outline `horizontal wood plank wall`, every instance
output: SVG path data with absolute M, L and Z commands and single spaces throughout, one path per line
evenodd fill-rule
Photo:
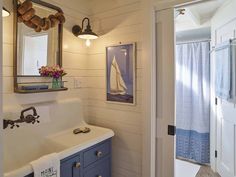
M 88 118 L 90 123 L 101 126 L 110 128 L 115 131 L 115 136 L 113 139 L 112 153 L 113 161 L 112 167 L 113 165 L 112 173 L 113 177 L 141 177 L 142 151 L 142 61 L 141 54 L 142 50 L 141 31 L 142 24 L 140 16 L 141 12 L 140 7 L 140 2 L 132 0 L 128 1 L 105 1 L 93 1 L 92 10 L 93 13 L 92 18 L 94 31 L 98 32 L 100 36 L 99 39 L 92 41 L 92 45 L 89 50 L 88 65 L 88 78 L 87 82 L 88 90 Z M 137 42 L 136 82 L 136 96 L 137 104 L 134 106 L 106 103 L 106 77 L 105 64 L 106 62 L 105 47 L 111 45 L 119 44 L 119 43 Z
M 113 141 L 113 177 L 141 177 L 142 151 L 142 57 L 142 38 L 141 34 L 142 24 L 140 16 L 141 15 L 140 2 L 136 0 L 128 0 L 110 1 L 106 0 L 102 1 L 91 1 L 87 4 L 88 1 L 79 0 L 86 3 L 81 5 L 87 7 L 80 10 L 74 7 L 82 7 L 78 4 L 73 7 L 73 3 L 80 3 L 76 0 L 73 0 L 71 6 L 65 5 L 62 0 L 58 1 L 51 0 L 50 2 L 54 2 L 60 6 L 64 10 L 67 20 L 64 28 L 63 49 L 63 65 L 68 74 L 64 79 L 69 81 L 66 86 L 70 88 L 68 92 L 31 94 L 27 95 L 21 95 L 13 93 L 13 35 L 12 16 L 3 19 L 4 23 L 3 33 L 4 35 L 3 43 L 4 51 L 3 53 L 4 57 L 3 69 L 4 75 L 3 87 L 4 106 L 8 106 L 14 104 L 29 104 L 39 102 L 57 100 L 77 97 L 83 100 L 86 113 L 86 118 L 93 124 L 110 128 L 114 130 L 116 135 Z M 105 47 L 110 45 L 119 44 L 119 42 L 125 43 L 130 42 L 137 42 L 136 77 L 136 99 L 137 104 L 133 106 L 114 104 L 109 104 L 105 102 L 105 81 Z M 86 48 L 84 41 L 74 37 L 71 31 L 72 26 L 76 24 L 80 24 L 84 16 L 92 17 L 94 31 L 99 32 L 100 38 L 92 42 L 91 48 Z M 79 78 L 82 82 L 82 88 L 78 89 L 74 89 L 74 78 Z M 12 0 L 7 0 L 10 4 Z
M 63 41 L 63 66 L 68 74 L 64 79 L 69 82 L 65 84 L 69 89 L 68 91 L 64 92 L 45 93 L 35 94 L 20 95 L 13 92 L 13 15 L 3 18 L 3 79 L 3 102 L 5 107 L 16 104 L 16 105 L 36 103 L 38 102 L 51 101 L 58 100 L 66 98 L 73 98 L 77 97 L 83 99 L 87 99 L 87 90 L 86 86 L 82 85 L 79 89 L 74 88 L 74 78 L 79 78 L 82 82 L 87 76 L 87 66 L 88 50 L 84 43 L 84 41 L 74 36 L 71 31 L 72 27 L 76 24 L 80 24 L 82 20 L 85 16 L 89 16 L 85 9 L 87 8 L 87 4 L 82 4 L 74 0 L 73 3 L 68 3 L 65 1 L 56 1 L 50 0 L 50 2 L 62 8 L 65 13 L 66 18 L 66 22 L 64 26 Z M 7 4 L 8 9 L 12 9 L 12 0 L 5 0 L 3 4 Z M 74 7 L 80 7 L 83 9 L 76 8 Z

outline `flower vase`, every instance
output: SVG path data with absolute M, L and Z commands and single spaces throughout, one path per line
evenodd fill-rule
M 52 81 L 52 88 L 54 89 L 58 89 L 63 87 L 62 80 L 61 76 L 60 78 L 53 78 Z

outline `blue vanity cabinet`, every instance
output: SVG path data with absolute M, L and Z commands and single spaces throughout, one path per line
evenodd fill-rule
M 90 147 L 75 154 L 65 158 L 61 160 L 61 164 L 60 169 L 61 177 L 111 177 L 111 139 L 109 139 Z M 31 174 L 27 176 L 24 177 L 35 177 L 33 176 L 35 175 Z
M 61 163 L 61 177 L 111 177 L 111 139 L 109 139 L 95 145 L 75 154 L 62 160 Z

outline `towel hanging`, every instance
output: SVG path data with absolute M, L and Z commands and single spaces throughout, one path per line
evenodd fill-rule
M 215 70 L 216 78 L 215 82 L 216 88 L 216 95 L 220 98 L 227 100 L 228 100 L 232 97 L 231 93 L 232 85 L 232 57 L 231 52 L 232 52 L 231 48 L 231 44 L 232 40 L 227 41 L 215 47 L 215 66 L 216 72 Z
M 46 155 L 30 163 L 32 165 L 34 173 L 34 177 L 60 177 L 60 160 L 57 153 L 53 153 L 53 154 Z

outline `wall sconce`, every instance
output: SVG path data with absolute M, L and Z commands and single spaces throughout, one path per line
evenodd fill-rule
M 5 17 L 10 16 L 10 12 L 4 7 L 2 9 L 2 17 Z
M 90 40 L 93 40 L 98 38 L 98 35 L 92 31 L 90 24 L 90 22 L 89 17 L 88 19 L 87 17 L 83 19 L 82 22 L 82 28 L 78 25 L 73 26 L 72 31 L 72 32 L 75 36 L 86 40 L 86 46 L 88 46 L 88 48 L 91 44 Z M 87 25 L 85 29 L 84 28 L 84 24 L 85 20 L 87 20 Z M 84 31 L 82 30 L 84 29 Z

